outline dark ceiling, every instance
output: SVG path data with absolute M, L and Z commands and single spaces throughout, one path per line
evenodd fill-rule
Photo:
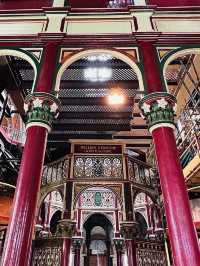
M 140 91 L 136 74 L 127 64 L 116 58 L 111 57 L 106 60 L 90 60 L 87 58 L 83 58 L 73 63 L 63 74 L 60 85 L 59 98 L 62 104 L 60 109 L 60 113 L 48 138 L 48 147 L 50 151 L 60 150 L 60 152 L 68 147 L 70 139 L 92 139 L 121 140 L 132 148 L 140 149 L 144 151 L 148 148 L 151 142 L 151 138 L 144 120 L 141 118 L 138 106 L 138 102 L 143 92 Z M 2 57 L 0 64 L 0 73 L 2 89 L 6 88 L 14 99 L 19 112 L 24 116 L 23 105 L 23 99 L 31 90 L 33 82 L 34 74 L 33 70 L 30 64 L 22 59 L 15 57 Z M 112 70 L 112 75 L 108 80 L 100 81 L 94 81 L 86 80 L 85 75 L 85 70 L 89 68 L 94 69 L 104 68 Z M 107 97 L 112 88 L 120 88 L 126 98 L 125 104 L 117 107 L 108 105 L 107 101 Z M 172 68 L 169 68 L 166 74 L 168 85 L 176 86 L 181 71 L 181 63 L 177 60 L 171 63 Z M 187 63 L 182 60 L 183 66 Z M 177 65 L 176 69 L 173 65 Z

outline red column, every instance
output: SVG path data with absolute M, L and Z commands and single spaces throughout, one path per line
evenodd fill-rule
M 126 241 L 125 239 L 126 249 L 127 249 L 128 263 L 129 266 L 134 266 L 138 265 L 136 263 L 136 252 L 135 243 L 133 239 L 127 239 Z
M 122 266 L 123 265 L 122 262 L 122 251 L 120 250 L 118 250 L 116 251 L 117 255 L 117 266 Z
M 158 91 L 163 91 L 163 87 L 160 76 L 159 62 L 158 61 L 156 49 L 154 46 L 155 41 L 147 41 L 143 40 L 145 41 L 140 41 L 138 42 L 140 47 L 142 60 L 144 71 L 145 80 L 148 93 L 150 93 Z
M 40 186 L 41 175 L 41 171 L 44 159 L 47 135 L 47 130 L 44 128 L 35 126 L 28 128 L 27 133 L 27 137 L 22 159 L 16 190 L 14 198 L 12 211 L 4 248 L 4 251 L 1 263 L 2 266 L 17 266 L 15 265 L 23 266 L 28 265 L 28 260 L 30 248 L 31 246 L 33 229 L 38 193 Z
M 69 264 L 70 249 L 71 247 L 71 238 L 64 238 L 63 240 L 63 244 L 62 257 L 61 266 L 68 266 Z
M 122 260 L 122 255 L 124 244 L 124 239 L 120 237 L 117 237 L 113 239 L 116 251 L 117 259 L 117 266 L 121 266 L 123 265 Z
M 37 89 L 37 92 L 45 92 L 49 93 L 51 91 L 53 83 L 53 75 L 55 70 L 56 64 L 57 55 L 58 49 L 58 43 L 54 42 L 50 42 L 46 44 L 45 47 L 42 58 L 42 66 L 40 71 L 39 78 L 36 85 Z
M 78 247 L 75 248 L 74 262 L 74 266 L 80 266 L 80 248 Z
M 52 105 L 56 101 L 55 97 L 45 93 L 51 90 L 54 69 L 56 65 L 57 44 L 53 43 L 48 43 L 45 47 L 43 54 L 42 65 L 37 81 L 36 90 L 27 100 L 27 104 L 26 105 L 28 117 L 27 137 L 24 149 L 16 188 L 11 216 L 6 237 L 5 245 L 1 263 L 1 266 L 27 266 L 30 255 L 33 230 L 38 194 L 40 187 L 41 175 L 46 145 L 47 136 L 47 132 L 51 127 L 53 117 L 57 104 Z M 41 97 L 37 92 L 40 92 Z
M 161 127 L 154 130 L 152 133 L 154 141 L 160 177 L 161 185 L 163 193 L 166 215 L 169 233 L 169 236 L 173 254 L 174 265 L 179 266 L 200 266 L 200 257 L 199 246 L 194 226 L 192 219 L 188 196 L 181 167 L 178 156 L 174 134 L 173 129 L 168 127 Z
M 164 202 L 167 221 L 169 232 L 170 242 L 172 247 L 174 263 L 175 266 L 200 266 L 200 254 L 198 241 L 192 219 L 188 196 L 185 184 L 181 166 L 179 161 L 174 132 L 175 98 L 166 92 L 161 92 L 162 88 L 162 84 L 159 70 L 156 50 L 151 41 L 140 41 L 139 43 L 142 53 L 142 58 L 144 66 L 144 72 L 147 84 L 146 85 L 148 93 L 140 103 L 140 107 L 147 122 L 154 141 L 160 179 Z
M 80 257 L 81 247 L 83 242 L 83 238 L 79 236 L 75 236 L 73 237 L 72 238 L 72 242 L 73 250 L 75 255 L 74 256 L 74 266 L 80 266 Z

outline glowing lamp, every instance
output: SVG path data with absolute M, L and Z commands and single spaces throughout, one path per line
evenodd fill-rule
M 124 104 L 125 100 L 125 98 L 122 92 L 120 91 L 122 90 L 117 89 L 114 89 L 110 91 L 112 92 L 108 95 L 108 103 L 111 105 L 120 105 Z

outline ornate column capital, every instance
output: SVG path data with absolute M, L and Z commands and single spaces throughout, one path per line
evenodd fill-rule
M 164 127 L 162 126 L 168 127 L 175 128 L 174 117 L 175 117 L 176 107 L 176 98 L 172 95 L 166 92 L 157 92 L 146 95 L 139 103 L 139 106 L 146 121 L 150 131 L 151 132 L 155 129 L 159 127 Z
M 127 221 L 125 221 L 121 223 L 121 232 L 122 236 L 126 239 L 124 240 L 131 240 L 135 238 L 136 238 L 138 231 L 138 223 L 136 222 L 130 221 L 132 222 Z
M 79 236 L 73 236 L 72 239 L 72 245 L 74 250 L 79 249 L 81 248 L 83 241 L 83 237 Z
M 124 238 L 121 237 L 117 238 L 117 237 L 113 239 L 114 244 L 116 248 L 116 250 L 122 252 L 124 247 L 124 243 L 125 244 Z
M 44 127 L 49 131 L 50 131 L 52 126 L 53 120 L 57 117 L 58 113 L 58 108 L 60 104 L 60 102 L 54 95 L 47 93 L 38 92 L 34 92 L 34 93 L 27 96 L 25 100 L 24 107 L 24 109 L 26 113 L 27 120 L 26 124 L 26 128 L 37 125 L 38 126 Z
M 66 219 L 62 219 L 64 220 L 60 220 L 58 225 L 56 235 L 61 237 L 65 237 L 72 238 L 73 235 L 75 230 L 75 226 L 76 222 L 72 220 Z

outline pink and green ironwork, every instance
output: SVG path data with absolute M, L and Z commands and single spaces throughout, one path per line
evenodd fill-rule
M 157 93 L 152 93 L 147 95 L 141 100 L 139 104 L 140 108 L 150 130 L 153 126 L 154 126 L 158 124 L 174 124 L 174 120 L 176 109 L 176 98 L 172 95 L 168 93 L 164 92 L 155 92 Z
M 32 125 L 41 125 L 43 124 L 50 128 L 48 129 L 50 130 L 52 126 L 52 124 L 58 113 L 59 100 L 53 95 L 48 93 L 40 93 L 34 92 L 36 93 L 31 94 L 26 97 L 24 107 L 27 117 L 27 127 L 29 127 Z

